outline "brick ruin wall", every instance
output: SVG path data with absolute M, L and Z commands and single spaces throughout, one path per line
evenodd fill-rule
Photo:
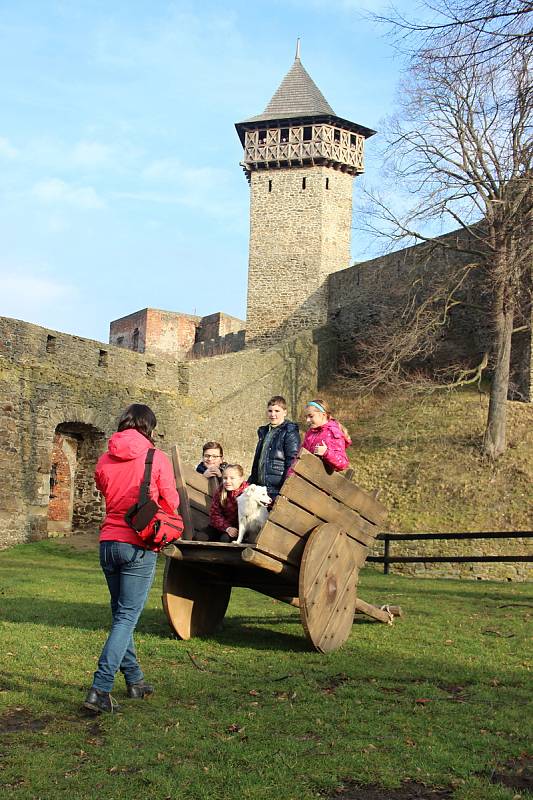
M 250 243 L 246 340 L 248 345 L 269 345 L 301 331 L 320 327 L 327 322 L 327 275 L 350 265 L 350 244 L 352 213 L 352 177 L 348 174 L 326 167 L 313 166 L 252 172 L 250 198 Z
M 195 464 L 200 460 L 202 443 L 210 439 L 222 441 L 228 458 L 250 468 L 255 447 L 257 426 L 263 424 L 266 403 L 273 394 L 283 393 L 288 399 L 291 415 L 295 415 L 305 399 L 316 391 L 317 349 L 309 333 L 267 352 L 252 350 L 183 363 L 52 331 L 12 319 L 0 318 L 0 470 L 2 477 L 0 497 L 0 548 L 69 531 L 68 518 L 59 502 L 49 515 L 49 504 L 58 482 L 65 484 L 65 474 L 72 479 L 62 505 L 72 500 L 72 530 L 85 530 L 96 527 L 102 511 L 100 499 L 94 487 L 93 472 L 97 457 L 105 450 L 107 438 L 116 430 L 116 421 L 121 411 L 132 402 L 148 403 L 157 414 L 156 444 L 168 453 L 174 442 L 179 445 L 185 460 Z
M 450 271 L 468 263 L 468 256 L 456 251 L 433 247 L 430 256 L 425 245 L 418 245 L 358 264 L 329 276 L 329 325 L 333 336 L 338 337 L 340 357 L 348 361 L 357 358 L 356 341 L 370 336 L 377 325 L 395 317 L 405 309 L 407 291 L 417 279 L 417 294 L 420 299 L 430 291 L 436 281 Z M 451 309 L 448 324 L 442 329 L 442 336 L 431 365 L 437 367 L 458 363 L 474 366 L 479 363 L 484 352 L 490 347 L 490 316 L 482 310 L 486 305 L 481 281 L 474 271 L 467 280 L 460 296 L 464 303 Z M 516 324 L 526 328 L 513 335 L 511 363 L 511 398 L 529 402 L 533 400 L 533 376 L 531 307 L 525 302 Z M 456 237 L 457 231 L 441 238 Z

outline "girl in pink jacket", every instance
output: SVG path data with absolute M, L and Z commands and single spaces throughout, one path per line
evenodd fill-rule
M 336 471 L 341 471 L 349 467 L 349 462 L 345 449 L 353 443 L 345 427 L 333 418 L 331 409 L 324 400 L 313 400 L 308 402 L 305 408 L 305 418 L 309 427 L 303 441 L 302 447 L 322 459 L 325 465 Z M 292 473 L 292 468 L 288 473 Z

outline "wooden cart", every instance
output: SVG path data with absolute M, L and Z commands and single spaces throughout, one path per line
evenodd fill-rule
M 356 609 L 383 621 L 390 621 L 388 613 L 357 599 L 358 577 L 371 545 L 386 517 L 386 510 L 373 495 L 361 489 L 340 473 L 329 473 L 320 459 L 303 450 L 294 466 L 295 473 L 286 480 L 265 524 L 252 542 L 242 544 L 194 541 L 207 528 L 211 497 L 217 485 L 216 479 L 208 480 L 191 466 L 181 464 L 178 448 L 173 448 L 173 463 L 185 526 L 184 538 L 166 550 L 167 559 L 163 587 L 163 605 L 172 629 L 182 639 L 213 633 L 224 617 L 229 602 L 232 586 L 246 587 L 298 607 L 305 634 L 316 650 L 325 653 L 339 648 L 348 638 Z

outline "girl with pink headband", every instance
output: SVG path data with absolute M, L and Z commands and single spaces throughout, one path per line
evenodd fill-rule
M 309 427 L 303 441 L 302 447 L 322 459 L 324 463 L 334 471 L 341 471 L 349 467 L 349 462 L 345 449 L 352 444 L 351 438 L 343 425 L 333 418 L 331 409 L 324 400 L 315 399 L 308 402 L 305 408 L 305 418 Z M 292 473 L 292 468 L 288 473 Z

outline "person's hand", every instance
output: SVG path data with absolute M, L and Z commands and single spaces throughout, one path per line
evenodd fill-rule
M 328 449 L 326 444 L 325 444 L 323 440 L 320 445 L 316 445 L 314 449 L 313 453 L 318 456 L 321 457 L 326 453 L 327 449 Z
M 230 538 L 237 538 L 238 534 L 238 529 L 234 527 L 227 527 L 226 532 Z
M 204 477 L 210 478 L 211 477 L 221 477 L 221 472 L 219 468 L 215 466 L 211 466 L 206 469 L 204 473 Z

